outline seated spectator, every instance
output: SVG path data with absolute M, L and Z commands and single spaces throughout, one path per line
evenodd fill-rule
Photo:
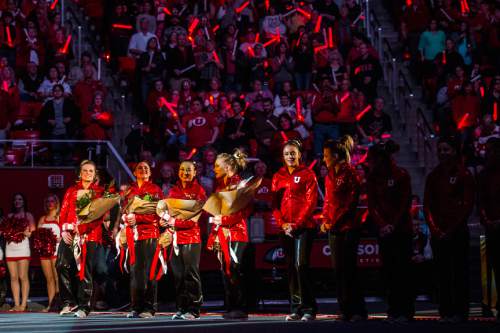
M 339 126 L 337 122 L 338 106 L 335 97 L 336 94 L 329 78 L 329 77 L 321 76 L 321 86 L 320 91 L 316 97 L 314 103 L 312 103 L 312 115 L 314 122 L 313 128 L 314 136 L 314 152 L 316 156 L 322 156 L 323 143 L 328 139 L 336 140 L 339 136 Z
M 284 42 L 280 42 L 277 47 L 276 54 L 271 63 L 272 69 L 272 78 L 275 86 L 274 90 L 279 93 L 282 89 L 282 86 L 285 81 L 293 81 L 294 77 L 293 74 L 294 66 L 293 57 L 289 54 L 288 45 Z
M 271 141 L 270 150 L 275 163 L 274 166 L 281 164 L 282 160 L 282 154 L 279 154 L 282 150 L 284 143 L 289 140 L 296 139 L 301 140 L 300 133 L 296 131 L 293 127 L 293 122 L 291 117 L 288 114 L 284 113 L 278 117 L 278 131 L 275 132 Z
M 272 100 L 273 96 L 271 92 L 268 90 L 264 90 L 262 86 L 262 82 L 259 80 L 255 80 L 253 83 L 253 91 L 247 94 L 245 98 L 245 102 L 248 102 L 250 106 L 249 105 L 250 110 L 258 111 L 262 110 L 262 101 L 267 98 L 269 98 Z
M 377 142 L 381 140 L 383 134 L 390 134 L 392 131 L 392 122 L 390 117 L 387 113 L 383 112 L 384 106 L 384 100 L 381 98 L 377 98 L 372 109 L 365 114 L 363 116 L 360 120 L 358 125 L 358 129 L 362 137 L 365 142 L 370 142 L 374 141 Z
M 39 73 L 37 64 L 33 62 L 28 62 L 25 74 L 20 78 L 19 83 L 20 97 L 22 101 L 34 101 L 38 100 L 38 90 L 40 86 L 43 81 L 43 77 Z

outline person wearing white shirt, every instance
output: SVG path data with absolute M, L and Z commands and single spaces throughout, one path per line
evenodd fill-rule
M 157 36 L 149 31 L 149 23 L 148 19 L 144 17 L 140 22 L 140 31 L 134 34 L 131 38 L 129 44 L 128 51 L 130 56 L 139 57 L 142 53 L 146 51 L 147 45 L 148 40 L 153 37 Z

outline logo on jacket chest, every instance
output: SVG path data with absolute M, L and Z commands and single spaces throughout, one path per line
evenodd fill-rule
M 294 179 L 294 183 L 298 184 L 300 181 L 301 177 L 299 176 L 295 176 Z
M 449 183 L 453 185 L 454 184 L 456 183 L 457 177 L 450 177 L 449 179 Z
M 394 179 L 389 179 L 387 182 L 387 186 L 389 187 L 393 187 L 395 182 L 394 183 Z

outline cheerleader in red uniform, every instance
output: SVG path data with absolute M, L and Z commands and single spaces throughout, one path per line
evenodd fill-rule
M 167 214 L 162 217 L 160 224 L 161 226 L 175 228 L 176 240 L 175 249 L 171 259 L 172 269 L 174 275 L 176 292 L 176 302 L 177 312 L 172 319 L 185 319 L 190 320 L 199 318 L 200 314 L 200 308 L 203 300 L 199 267 L 201 248 L 201 244 L 200 229 L 197 221 L 187 220 L 171 217 Z M 180 164 L 178 176 L 180 181 L 170 189 L 168 197 L 173 199 L 194 200 L 204 202 L 207 198 L 204 190 L 195 179 L 196 173 L 195 163 L 191 161 L 185 161 Z
M 7 217 L 2 226 L 17 231 L 8 233 L 4 230 L 6 242 L 6 260 L 11 282 L 11 289 L 14 301 L 14 307 L 9 310 L 22 312 L 26 311 L 30 285 L 28 274 L 30 257 L 30 248 L 29 239 L 31 232 L 35 230 L 35 225 L 33 217 L 31 213 L 27 212 L 27 204 L 25 196 L 19 192 L 13 195 L 12 211 Z M 20 301 L 20 294 L 23 296 Z
M 80 163 L 78 182 L 66 191 L 61 207 L 60 220 L 62 227 L 62 241 L 59 246 L 56 264 L 59 280 L 59 290 L 63 308 L 60 313 L 61 316 L 70 315 L 81 318 L 86 317 L 90 311 L 90 300 L 93 290 L 93 276 L 96 260 L 96 253 L 102 241 L 102 218 L 79 226 L 77 213 L 78 205 L 78 195 L 79 191 L 87 190 L 88 195 L 93 199 L 100 198 L 105 190 L 98 183 L 97 172 L 95 163 L 89 160 L 85 160 Z M 74 253 L 75 246 L 79 246 L 81 250 L 79 261 L 79 272 Z M 75 277 L 79 279 L 76 295 L 74 291 Z M 79 243 L 75 244 L 75 237 Z
M 40 260 L 43 272 L 47 282 L 48 300 L 48 306 L 42 311 L 47 312 L 51 309 L 55 295 L 59 292 L 58 283 L 58 278 L 56 268 L 57 253 L 60 239 L 61 239 L 61 233 L 59 221 L 60 203 L 58 197 L 53 194 L 47 197 L 44 202 L 45 215 L 40 218 L 38 222 L 38 228 L 45 228 L 51 230 L 57 239 L 56 251 L 52 257 L 41 257 Z
M 129 246 L 131 302 L 131 307 L 132 311 L 128 314 L 129 318 L 152 318 L 157 310 L 157 282 L 155 279 L 151 280 L 149 276 L 158 241 L 159 233 L 159 218 L 156 213 L 148 214 L 133 214 L 125 214 L 121 217 L 125 223 L 127 229 L 127 244 L 133 244 L 133 248 Z M 134 167 L 134 175 L 137 179 L 125 192 L 124 196 L 125 206 L 136 196 L 143 198 L 147 196 L 156 201 L 162 198 L 163 194 L 160 188 L 150 181 L 151 171 L 149 164 L 143 160 Z
M 467 224 L 468 219 L 473 209 L 475 194 L 474 178 L 462 163 L 460 152 L 460 139 L 456 137 L 442 137 L 438 143 L 438 152 L 439 164 L 428 176 L 426 180 L 424 203 L 424 212 L 431 231 L 431 243 L 438 270 L 439 310 L 442 322 L 461 322 L 467 320 L 469 311 L 468 292 L 469 288 L 468 279 L 469 230 Z
M 388 307 L 387 313 L 389 322 L 405 323 L 412 319 L 414 314 L 414 304 L 410 270 L 411 266 L 412 246 L 411 194 L 411 181 L 408 172 L 404 169 L 397 166 L 391 155 L 399 151 L 399 146 L 390 139 L 388 142 L 376 144 L 369 149 L 367 161 L 369 168 L 367 180 L 368 206 L 369 214 L 379 230 L 379 243 L 382 259 L 386 285 L 386 292 Z
M 312 217 L 313 212 L 316 207 L 318 190 L 317 181 L 314 172 L 301 164 L 301 143 L 295 140 L 291 140 L 285 143 L 283 150 L 284 166 L 273 176 L 272 185 L 272 190 L 275 196 L 273 214 L 278 224 L 284 232 L 283 243 L 287 260 L 291 310 L 291 314 L 286 317 L 286 321 L 295 320 L 309 321 L 315 319 L 317 307 L 309 275 L 310 256 L 315 233 L 316 225 Z
M 226 319 L 243 319 L 248 317 L 246 299 L 242 286 L 242 263 L 244 252 L 247 246 L 248 240 L 248 235 L 246 221 L 249 214 L 248 209 L 244 209 L 230 215 L 214 216 L 212 222 L 214 225 L 209 241 L 217 236 L 216 228 L 223 228 L 224 234 L 228 234 L 227 240 L 231 251 L 230 262 L 226 262 L 223 255 L 223 263 L 221 267 L 223 277 L 225 292 L 225 305 L 228 311 L 222 316 Z M 220 154 L 217 156 L 214 168 L 217 184 L 215 192 L 220 192 L 234 189 L 242 180 L 239 173 L 245 169 L 246 165 L 246 155 L 237 149 L 232 155 L 225 153 Z
M 356 213 L 360 190 L 360 182 L 355 169 L 350 163 L 352 150 L 354 146 L 354 140 L 349 136 L 345 136 L 337 141 L 329 140 L 324 144 L 323 153 L 325 163 L 328 168 L 328 174 L 325 181 L 325 200 L 322 214 L 323 222 L 321 226 L 322 232 L 329 232 L 329 243 L 331 250 L 332 259 L 335 269 L 337 294 L 342 320 L 356 322 L 367 318 L 367 314 L 363 297 L 358 283 L 357 270 L 357 253 L 360 235 L 360 228 L 356 218 Z

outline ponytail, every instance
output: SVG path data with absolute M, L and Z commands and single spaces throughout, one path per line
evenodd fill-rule
M 351 155 L 354 148 L 354 141 L 352 137 L 348 135 L 344 135 L 343 137 L 337 140 L 327 140 L 324 144 L 323 148 L 330 150 L 331 153 L 338 155 L 340 160 L 344 160 L 349 164 L 351 160 Z
M 235 149 L 233 153 L 234 154 L 222 153 L 218 155 L 217 154 L 217 159 L 220 159 L 234 170 L 237 172 L 239 172 L 243 171 L 246 167 L 247 163 L 246 158 L 247 160 L 247 155 L 242 151 L 239 149 Z

